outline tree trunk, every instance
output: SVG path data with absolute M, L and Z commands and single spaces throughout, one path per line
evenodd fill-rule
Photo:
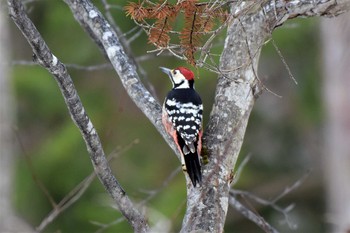
M 204 141 L 205 149 L 208 153 L 210 163 L 203 167 L 204 181 L 201 190 L 193 188 L 188 188 L 187 211 L 183 223 L 183 227 L 182 232 L 189 232 L 200 229 L 206 232 L 223 232 L 228 206 L 228 197 L 234 168 L 242 145 L 247 124 L 255 99 L 255 95 L 259 88 L 257 76 L 257 68 L 261 47 L 270 33 L 261 26 L 266 23 L 260 14 L 249 14 L 242 17 L 235 21 L 229 26 L 223 52 L 220 61 L 220 70 L 225 71 L 224 75 L 219 76 L 215 98 L 214 106 L 210 115 L 210 120 L 207 128 L 205 132 Z M 232 12 L 239 10 L 233 7 Z
M 263 88 L 257 74 L 260 51 L 265 42 L 270 38 L 273 31 L 276 27 L 282 25 L 286 20 L 298 16 L 333 15 L 349 8 L 349 0 L 340 2 L 345 8 L 333 1 L 325 1 L 316 5 L 308 1 L 293 1 L 289 2 L 265 1 L 259 4 L 243 2 L 231 5 L 232 22 L 229 26 L 222 55 L 220 61 L 220 69 L 222 73 L 219 77 L 213 106 L 203 140 L 203 147 L 209 158 L 209 164 L 203 167 L 203 184 L 201 189 L 196 189 L 188 184 L 187 208 L 182 227 L 182 232 L 200 231 L 211 232 L 223 232 L 228 206 L 230 183 L 235 165 L 242 145 L 247 124 L 256 97 Z
M 13 181 L 14 158 L 13 131 L 13 123 L 14 116 L 12 95 L 12 89 L 9 78 L 9 53 L 8 49 L 10 45 L 8 35 L 7 14 L 3 11 L 4 9 L 0 2 L 0 79 L 0 162 L 0 232 L 31 232 L 30 227 L 15 215 L 12 206 L 11 194 Z
M 322 21 L 321 28 L 323 43 L 324 91 L 324 99 L 327 112 L 327 116 L 325 124 L 325 149 L 323 157 L 328 204 L 329 219 L 333 226 L 333 232 L 339 232 L 346 233 L 350 232 L 350 185 L 349 185 L 350 171 L 350 93 L 349 89 L 350 85 L 350 68 L 349 64 L 350 58 L 350 51 L 349 47 L 350 37 L 350 13 L 331 20 L 327 19 Z

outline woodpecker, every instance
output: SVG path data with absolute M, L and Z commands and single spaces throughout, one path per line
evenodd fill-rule
M 194 187 L 198 184 L 201 185 L 202 175 L 199 155 L 200 156 L 202 145 L 202 119 L 203 107 L 201 98 L 194 88 L 194 75 L 192 71 L 184 67 L 179 67 L 175 69 L 171 69 L 160 67 L 161 70 L 169 76 L 173 86 L 172 90 L 168 93 L 163 104 L 162 119 L 163 124 L 167 132 L 173 139 L 181 155 L 182 168 L 184 172 L 187 172 Z

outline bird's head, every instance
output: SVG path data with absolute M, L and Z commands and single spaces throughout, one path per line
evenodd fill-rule
M 194 73 L 190 70 L 184 67 L 180 67 L 173 69 L 169 69 L 164 67 L 160 67 L 161 70 L 169 76 L 172 83 L 174 89 L 193 88 L 194 86 Z

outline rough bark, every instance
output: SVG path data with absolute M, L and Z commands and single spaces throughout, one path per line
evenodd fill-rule
M 350 68 L 349 64 L 350 58 L 350 50 L 348 47 L 350 39 L 350 13 L 331 20 L 323 20 L 321 26 L 321 32 L 323 40 L 323 46 L 324 96 L 326 110 L 325 133 L 325 149 L 323 155 L 323 162 L 325 174 L 325 186 L 327 191 L 329 223 L 332 223 L 332 231 L 342 233 L 350 232 L 350 188 L 349 184 L 350 170 L 350 146 L 349 142 L 350 134 L 350 94 L 349 90 L 350 84 Z

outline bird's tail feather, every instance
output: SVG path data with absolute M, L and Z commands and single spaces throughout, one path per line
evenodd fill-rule
M 200 186 L 202 181 L 202 176 L 200 163 L 198 154 L 196 153 L 198 152 L 192 153 L 191 152 L 185 155 L 184 155 L 187 172 L 191 180 L 194 187 L 196 187 L 197 182 Z

